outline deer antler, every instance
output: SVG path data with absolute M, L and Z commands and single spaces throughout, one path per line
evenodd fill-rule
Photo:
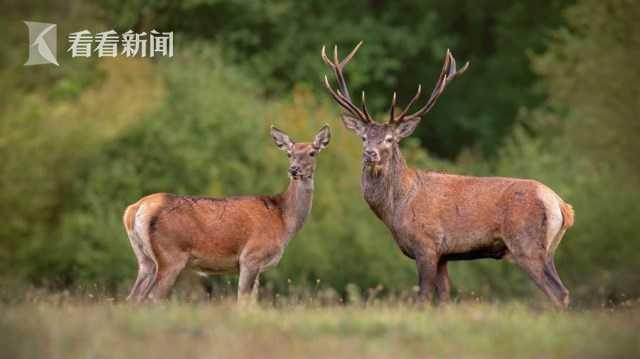
M 436 84 L 427 103 L 417 111 L 409 115 L 407 113 L 416 100 L 421 96 L 421 86 L 418 87 L 416 94 L 398 116 L 394 117 L 394 110 L 396 99 L 395 92 L 390 113 L 389 123 L 397 123 L 408 120 L 419 118 L 431 110 L 439 96 L 442 94 L 445 88 L 451 80 L 465 72 L 469 65 L 468 61 L 460 70 L 456 70 L 456 62 L 451 52 L 447 49 L 443 67 L 439 76 Z
M 355 118 L 359 119 L 365 123 L 372 123 L 373 120 L 367 109 L 365 101 L 365 94 L 363 90 L 362 96 L 363 108 L 361 109 L 353 103 L 347 85 L 343 72 L 343 70 L 346 65 L 353 57 L 362 44 L 364 42 L 360 41 L 352 51 L 341 61 L 338 59 L 338 50 L 337 46 L 334 46 L 334 59 L 332 62 L 326 54 L 326 46 L 322 47 L 321 55 L 324 62 L 334 70 L 338 85 L 338 89 L 333 90 L 326 75 L 324 79 L 325 86 L 336 101 L 346 111 Z

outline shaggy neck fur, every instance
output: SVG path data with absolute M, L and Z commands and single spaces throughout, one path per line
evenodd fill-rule
M 313 177 L 307 177 L 303 179 L 290 179 L 287 190 L 281 194 L 283 218 L 288 235 L 287 241 L 302 227 L 310 212 L 312 204 L 312 200 L 314 188 L 314 182 Z
M 385 222 L 391 221 L 396 210 L 406 202 L 411 193 L 414 186 L 415 175 L 415 171 L 407 166 L 399 147 L 396 143 L 392 150 L 391 156 L 387 162 L 383 164 L 364 164 L 361 183 L 364 197 L 370 207 L 379 218 Z

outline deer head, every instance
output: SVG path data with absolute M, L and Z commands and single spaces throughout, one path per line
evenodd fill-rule
M 316 135 L 312 143 L 296 143 L 284 132 L 273 126 L 271 128 L 271 135 L 276 146 L 287 153 L 289 158 L 289 167 L 288 172 L 290 177 L 294 180 L 305 180 L 312 179 L 315 170 L 317 154 L 325 148 L 329 144 L 331 135 L 329 126 L 325 124 Z
M 341 62 L 339 59 L 337 46 L 334 47 L 334 57 L 332 61 L 326 54 L 326 47 L 322 48 L 321 54 L 324 61 L 334 72 L 337 80 L 338 88 L 333 90 L 326 75 L 324 80 L 325 86 L 336 101 L 343 109 L 341 119 L 345 127 L 358 135 L 363 141 L 363 162 L 373 167 L 385 166 L 400 141 L 412 134 L 423 116 L 431 110 L 449 82 L 457 76 L 465 72 L 468 67 L 468 61 L 460 70 L 456 70 L 456 62 L 450 51 L 447 49 L 443 67 L 436 84 L 427 102 L 414 113 L 409 113 L 410 108 L 420 97 L 422 90 L 421 86 L 418 86 L 417 92 L 402 111 L 396 114 L 397 95 L 394 91 L 389 114 L 389 120 L 385 123 L 375 122 L 367 109 L 364 90 L 362 94 L 362 108 L 356 106 L 351 99 L 343 71 L 344 67 L 350 61 L 362 44 L 361 41 Z

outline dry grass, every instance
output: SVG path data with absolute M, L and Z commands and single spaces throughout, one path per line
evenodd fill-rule
M 285 357 L 396 357 L 627 357 L 640 353 L 640 345 L 637 339 L 640 326 L 640 307 L 636 305 L 614 309 L 598 309 L 562 312 L 550 310 L 536 310 L 521 304 L 460 303 L 438 308 L 418 308 L 400 303 L 378 302 L 369 305 L 327 306 L 301 305 L 274 306 L 266 305 L 242 309 L 229 302 L 207 303 L 170 302 L 146 306 L 137 306 L 100 299 L 82 299 L 56 295 L 47 295 L 12 304 L 3 304 L 0 313 L 0 344 L 6 358 L 115 358 L 134 357 L 138 358 Z

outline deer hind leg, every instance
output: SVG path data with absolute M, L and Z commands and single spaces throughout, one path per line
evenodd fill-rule
M 559 279 L 553 263 L 553 256 L 552 249 L 562 226 L 562 216 L 556 199 L 543 190 L 527 191 L 517 192 L 507 213 L 503 228 L 504 241 L 509 251 L 511 259 L 526 272 L 539 288 L 558 306 L 565 308 L 568 304 L 568 292 Z
M 166 298 L 169 294 L 180 274 L 186 266 L 189 260 L 189 254 L 178 250 L 177 248 L 169 251 L 165 250 L 158 250 L 156 256 L 158 260 L 158 270 L 152 281 L 146 291 L 150 299 L 155 300 Z
M 143 302 L 147 297 L 151 286 L 155 278 L 157 265 L 151 258 L 145 256 L 145 264 L 143 272 L 143 276 L 136 290 L 132 299 L 139 303 Z
M 155 263 L 151 259 L 147 257 L 139 258 L 139 266 L 138 275 L 134 284 L 127 298 L 127 301 L 134 300 L 138 302 L 142 300 L 142 294 L 144 290 L 149 284 L 154 274 L 155 270 Z
M 133 251 L 138 261 L 138 274 L 127 298 L 127 300 L 134 300 L 138 301 L 143 300 L 141 296 L 143 291 L 147 286 L 151 278 L 155 272 L 155 262 L 145 254 L 141 244 L 136 236 L 134 232 L 130 232 L 129 237 Z
M 570 298 L 568 289 L 564 285 L 561 280 L 556 270 L 554 260 L 552 256 L 546 256 L 544 264 L 544 271 L 545 279 L 549 286 L 552 290 L 559 304 L 558 305 L 566 309 L 569 306 Z
M 444 260 L 440 260 L 437 267 L 437 273 L 435 285 L 438 302 L 442 304 L 449 302 L 450 298 L 450 286 L 447 266 L 447 262 Z
M 545 247 L 544 266 L 543 272 L 549 287 L 553 290 L 554 294 L 561 306 L 566 308 L 569 303 L 569 292 L 560 279 L 555 267 L 554 258 L 554 253 L 566 230 L 563 226 L 564 220 L 561 208 L 561 202 L 555 194 L 550 190 L 546 188 L 538 189 L 538 195 L 540 199 L 544 204 L 546 219 Z
M 136 257 L 138 264 L 138 274 L 126 300 L 135 300 L 139 303 L 143 298 L 143 294 L 156 270 L 156 262 L 145 252 L 143 240 L 139 233 L 144 233 L 145 228 L 142 228 L 140 223 L 144 216 L 138 217 L 138 212 L 141 206 L 137 204 L 128 207 L 125 211 L 123 221 L 132 249 Z
M 538 256 L 525 257 L 521 256 L 514 256 L 516 264 L 525 271 L 534 282 L 553 302 L 557 307 L 565 308 L 568 306 L 569 302 L 568 292 L 559 279 L 555 271 L 553 264 L 553 260 L 551 258 L 542 255 Z
M 566 308 L 569 302 L 568 291 L 561 282 L 555 268 L 552 255 L 548 253 L 540 238 L 544 238 L 544 235 L 537 236 L 525 230 L 517 234 L 506 242 L 513 260 L 520 268 L 524 270 L 540 289 L 559 307 Z
M 565 232 L 565 229 L 560 229 L 551 243 L 551 245 L 546 254 L 544 260 L 544 271 L 545 279 L 553 290 L 562 307 L 567 308 L 570 301 L 570 297 L 568 289 L 564 286 L 556 269 L 554 258 L 554 252 L 557 246 Z

